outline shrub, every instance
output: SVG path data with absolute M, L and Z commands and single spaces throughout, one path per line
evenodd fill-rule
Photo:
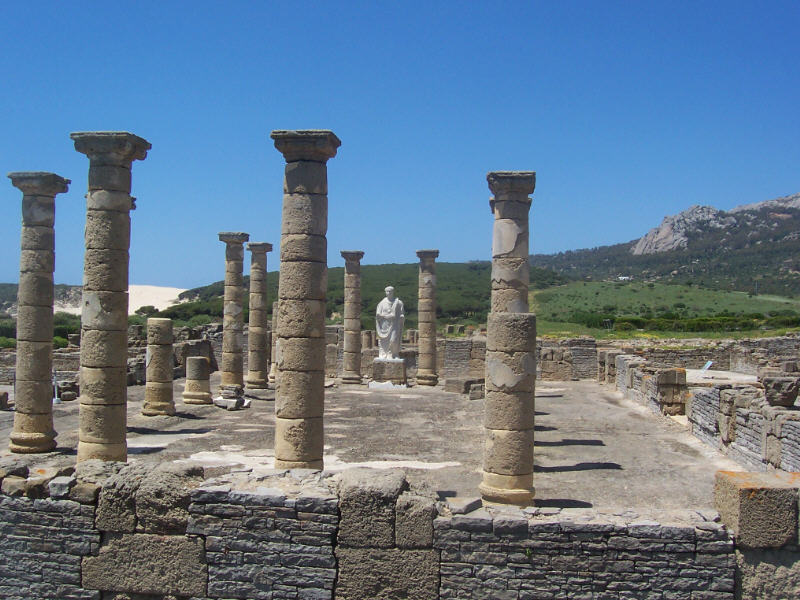
M 12 338 L 0 336 L 0 348 L 16 348 L 16 340 Z
M 65 338 L 58 336 L 54 336 L 53 340 L 53 344 L 54 348 L 64 348 L 68 346 L 68 340 Z

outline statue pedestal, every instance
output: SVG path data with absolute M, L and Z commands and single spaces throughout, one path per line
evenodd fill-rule
M 392 384 L 406 386 L 407 384 L 406 363 L 404 359 L 400 358 L 375 358 L 373 362 L 372 380 L 375 382 L 391 382 Z

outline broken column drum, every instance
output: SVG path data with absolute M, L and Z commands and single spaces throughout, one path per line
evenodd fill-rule
M 341 142 L 332 132 L 321 130 L 273 131 L 271 137 L 286 160 L 282 214 L 276 353 L 277 357 L 275 448 L 275 468 L 304 468 L 323 469 L 323 425 L 325 358 L 325 303 L 327 283 L 327 160 L 335 156 Z
M 131 197 L 131 165 L 134 160 L 143 160 L 151 146 L 146 140 L 126 132 L 80 132 L 71 134 L 76 150 L 89 156 L 89 168 L 81 321 L 82 325 L 80 360 L 80 410 L 77 460 L 96 459 L 124 462 L 127 458 L 126 429 L 127 380 L 127 338 L 130 211 L 135 208 L 135 199 Z
M 243 364 L 244 360 L 243 351 L 243 333 L 244 329 L 243 308 L 244 285 L 243 272 L 244 249 L 243 244 L 249 240 L 249 234 L 241 232 L 219 232 L 219 240 L 226 244 L 223 310 L 223 332 L 221 374 L 221 386 L 229 386 L 233 385 L 244 386 Z
M 439 250 L 433 249 L 431 250 L 420 250 L 416 253 L 419 258 L 418 303 L 418 369 L 416 378 L 419 385 L 434 386 L 438 383 L 436 354 L 436 283 L 435 260 L 439 254 Z M 414 336 L 410 333 L 410 339 Z
M 149 416 L 164 415 L 175 415 L 175 409 L 173 390 L 174 357 L 173 350 L 173 325 L 171 319 L 161 318 L 148 318 L 146 326 L 147 331 L 146 374 L 145 396 L 141 414 Z
M 53 305 L 54 295 L 53 276 L 55 255 L 54 240 L 55 195 L 66 192 L 70 181 L 52 173 L 40 172 L 15 172 L 8 175 L 13 185 L 23 192 L 20 270 L 18 293 L 17 334 L 15 385 L 15 409 L 13 429 L 10 435 L 9 451 L 17 453 L 33 453 L 50 451 L 56 447 L 52 410 L 53 395 L 52 364 L 53 336 Z
M 344 280 L 344 327 L 343 366 L 342 383 L 361 384 L 361 295 L 360 262 L 364 255 L 364 251 L 341 251 L 341 256 L 345 259 Z
M 525 505 L 531 503 L 534 496 L 533 479 L 533 464 L 536 328 L 536 316 L 528 312 L 529 260 L 529 213 L 535 182 L 535 172 L 491 172 L 487 177 L 490 189 L 494 196 L 489 203 L 495 218 L 493 229 L 491 292 L 491 311 L 488 316 L 485 379 L 486 396 L 484 425 L 486 430 L 483 473 L 480 491 L 484 501 Z
M 212 397 L 210 389 L 210 366 L 209 361 L 206 357 L 200 356 L 186 357 L 186 380 L 183 395 L 183 401 L 187 404 L 212 404 Z
M 272 250 L 272 244 L 251 242 L 246 247 L 251 253 L 250 288 L 249 295 L 248 352 L 248 373 L 246 381 L 247 387 L 253 389 L 267 389 L 271 355 L 269 327 L 269 317 L 267 309 L 267 253 Z

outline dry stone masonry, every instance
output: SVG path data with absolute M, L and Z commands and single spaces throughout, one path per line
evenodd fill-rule
M 321 469 L 323 465 L 323 426 L 325 359 L 325 303 L 327 283 L 327 218 L 328 214 L 327 161 L 335 155 L 341 142 L 332 132 L 324 130 L 305 130 L 301 131 L 273 131 L 271 137 L 286 160 L 282 217 L 276 353 L 277 357 L 275 447 L 275 468 L 304 468 Z
M 341 256 L 345 259 L 344 280 L 344 338 L 342 383 L 361 384 L 361 295 L 360 262 L 364 255 L 364 251 L 341 251 Z
M 439 250 L 433 249 L 429 250 L 420 250 L 416 253 L 419 258 L 418 293 L 418 329 L 419 333 L 418 342 L 418 367 L 416 380 L 419 385 L 434 386 L 438 383 L 436 341 L 436 281 L 435 260 L 439 255 Z
M 243 244 L 249 240 L 249 234 L 241 232 L 219 232 L 219 240 L 226 244 L 223 310 L 223 335 L 221 365 L 221 386 L 244 386 L 243 363 L 243 332 L 244 328 L 243 309 L 243 300 L 244 290 L 243 271 L 244 251 Z
M 212 397 L 210 387 L 210 364 L 208 358 L 201 356 L 194 356 L 186 358 L 186 377 L 185 386 L 183 394 L 183 401 L 187 404 L 212 404 Z
M 267 389 L 271 354 L 271 344 L 269 328 L 269 317 L 267 309 L 267 253 L 272 250 L 272 244 L 250 242 L 247 247 L 251 255 L 248 338 L 248 366 L 247 387 L 251 389 Z
M 173 340 L 173 325 L 171 319 L 163 318 L 147 318 L 146 386 L 142 414 L 150 416 L 175 414 L 175 405 L 173 395 Z
M 276 350 L 277 334 L 278 301 L 274 301 L 272 304 L 272 316 L 270 342 L 270 354 L 271 358 L 270 363 L 270 367 L 268 379 L 269 384 L 275 384 L 277 371 L 276 366 L 277 354 Z
M 77 151 L 87 155 L 89 164 L 81 325 L 80 380 L 80 415 L 77 460 L 81 461 L 94 458 L 111 461 L 125 461 L 127 457 L 126 431 L 128 282 L 130 234 L 130 210 L 135 209 L 135 200 L 131 196 L 131 162 L 144 159 L 152 145 L 141 137 L 125 132 L 79 132 L 70 134 Z
M 18 453 L 34 453 L 51 451 L 56 446 L 52 412 L 53 392 L 52 372 L 53 326 L 53 305 L 54 295 L 53 276 L 55 257 L 54 247 L 55 195 L 67 191 L 70 181 L 52 173 L 40 172 L 15 172 L 9 174 L 12 184 L 23 192 L 20 271 L 18 294 L 17 335 L 14 426 L 10 438 L 9 450 Z
M 517 504 L 529 504 L 534 496 L 533 480 L 534 391 L 536 370 L 536 317 L 528 312 L 529 260 L 529 233 L 528 218 L 535 181 L 535 172 L 490 172 L 487 178 L 493 197 L 489 204 L 495 216 L 492 247 L 491 308 L 487 322 L 485 393 L 485 420 L 486 436 L 483 475 L 480 491 L 484 501 Z

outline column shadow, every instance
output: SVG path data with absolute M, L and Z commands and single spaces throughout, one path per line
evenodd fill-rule
M 624 468 L 617 463 L 611 462 L 584 462 L 573 465 L 545 466 L 534 465 L 534 473 L 546 473 L 569 472 L 593 470 L 621 470 Z

